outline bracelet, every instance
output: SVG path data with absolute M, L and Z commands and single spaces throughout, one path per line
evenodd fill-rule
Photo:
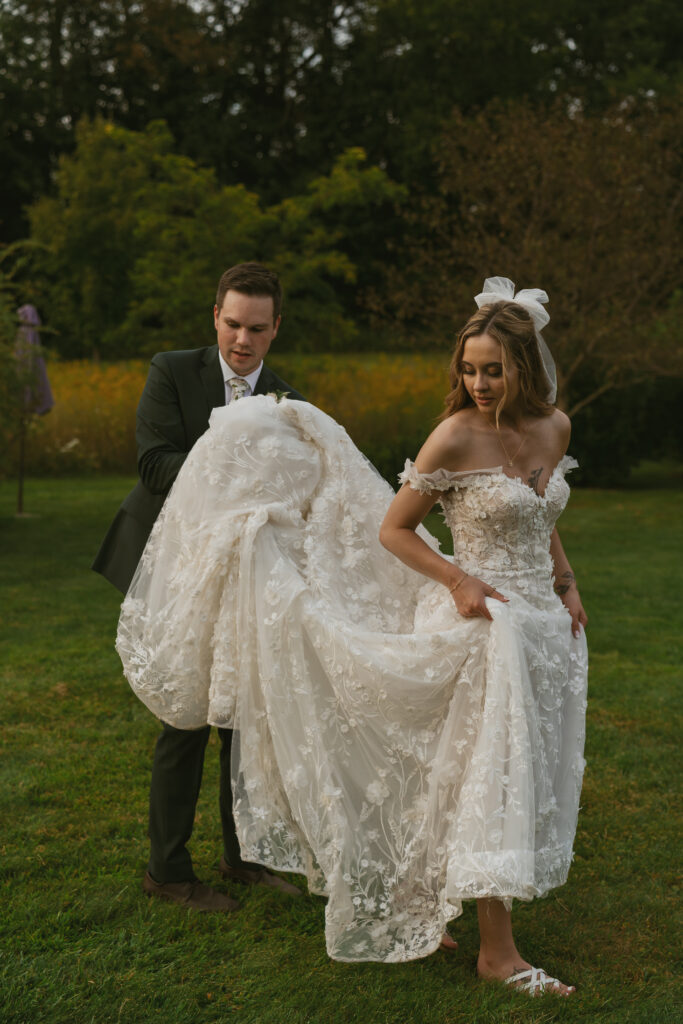
M 456 583 L 454 587 L 448 588 L 451 595 L 464 581 L 464 580 L 468 578 L 469 574 L 464 573 L 460 580 Z

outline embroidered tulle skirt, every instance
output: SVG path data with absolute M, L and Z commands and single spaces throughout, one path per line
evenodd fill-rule
M 155 715 L 180 728 L 197 728 L 207 723 L 236 728 L 232 766 L 235 818 L 244 859 L 305 875 L 311 890 L 327 897 L 326 936 L 329 954 L 337 959 L 399 961 L 426 955 L 437 948 L 444 928 L 467 898 L 531 899 L 565 882 L 571 859 L 582 774 L 586 678 L 585 639 L 572 637 L 568 615 L 554 595 L 545 566 L 536 579 L 532 565 L 522 588 L 502 574 L 494 585 L 507 585 L 508 604 L 489 602 L 494 621 L 460 618 L 448 592 L 405 567 L 379 545 L 378 528 L 393 493 L 336 423 L 310 405 L 262 396 L 213 412 L 210 429 L 193 448 L 159 517 L 122 609 L 117 645 L 129 683 Z

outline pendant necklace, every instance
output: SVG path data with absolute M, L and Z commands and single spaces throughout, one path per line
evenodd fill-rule
M 515 459 L 517 458 L 526 439 L 526 434 L 522 433 L 522 439 L 518 447 L 513 456 L 510 456 L 500 434 L 499 429 L 495 427 L 487 420 L 487 422 L 491 428 L 495 431 L 506 458 L 508 467 L 513 467 Z

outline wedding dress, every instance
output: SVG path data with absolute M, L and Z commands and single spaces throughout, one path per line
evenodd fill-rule
M 155 715 L 177 727 L 234 726 L 233 759 L 234 813 L 244 859 L 306 875 L 311 891 L 327 896 L 326 936 L 329 955 L 340 960 L 404 961 L 435 951 L 447 921 L 459 915 L 465 898 L 532 899 L 565 882 L 571 858 L 582 776 L 587 665 L 585 637 L 572 637 L 569 614 L 553 591 L 550 533 L 569 496 L 564 474 L 576 464 L 566 456 L 555 469 L 542 496 L 500 468 L 421 475 L 409 461 L 402 478 L 415 490 L 438 490 L 459 566 L 500 590 L 510 601 L 487 600 L 494 621 L 461 618 L 446 588 L 407 568 L 379 545 L 378 530 L 393 493 L 334 420 L 307 403 L 257 396 L 213 411 L 209 429 L 193 447 L 160 514 L 122 608 L 117 645 L 130 685 Z

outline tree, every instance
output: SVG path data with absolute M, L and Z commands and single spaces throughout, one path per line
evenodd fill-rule
M 198 172 L 185 164 L 185 174 L 161 185 L 154 180 L 140 196 L 142 207 L 135 235 L 144 252 L 135 265 L 130 306 L 122 331 L 130 338 L 140 337 L 136 350 L 154 350 L 169 340 L 192 347 L 208 334 L 210 309 L 197 301 L 197 295 L 211 296 L 220 270 L 242 260 L 257 259 L 272 266 L 281 277 L 286 299 L 279 346 L 299 351 L 344 348 L 356 338 L 357 309 L 353 304 L 353 289 L 358 285 L 359 271 L 353 257 L 369 223 L 404 194 L 378 167 L 366 168 L 363 150 L 353 149 L 341 155 L 328 175 L 313 180 L 304 194 L 290 197 L 262 210 L 257 197 L 240 186 L 206 189 Z M 142 343 L 142 328 L 149 337 Z
M 0 10 L 0 114 L 4 129 L 0 145 L 5 184 L 0 202 L 0 230 L 6 238 L 15 238 L 27 227 L 22 208 L 41 194 L 50 193 L 59 155 L 72 152 L 80 119 L 101 117 L 134 129 L 141 129 L 164 112 L 186 154 L 206 156 L 205 143 L 215 125 L 206 102 L 221 76 L 224 49 L 208 30 L 205 17 L 187 0 L 121 0 L 115 3 L 98 0 L 6 0 Z
M 455 326 L 465 321 L 485 277 L 499 275 L 511 277 L 519 287 L 542 287 L 549 292 L 551 321 L 546 333 L 558 366 L 561 401 L 575 413 L 607 391 L 647 378 L 680 375 L 683 368 L 679 328 L 683 299 L 680 289 L 683 267 L 680 243 L 683 212 L 680 141 L 683 129 L 680 105 L 619 105 L 603 116 L 568 115 L 562 103 L 541 115 L 528 103 L 495 103 L 473 118 L 456 111 L 446 125 L 436 151 L 440 169 L 438 195 L 424 196 L 414 215 L 414 242 L 418 255 L 395 278 L 383 314 L 394 308 L 405 331 L 426 331 L 449 342 Z
M 70 357 L 95 354 L 117 355 L 117 332 L 130 302 L 132 285 L 131 270 L 141 251 L 136 238 L 136 227 L 140 214 L 140 196 L 148 182 L 160 179 L 171 150 L 172 140 L 165 126 L 154 123 L 145 133 L 132 133 L 100 120 L 93 122 L 83 120 L 77 130 L 77 147 L 74 156 L 62 156 L 57 176 L 58 192 L 56 198 L 41 197 L 29 210 L 32 239 L 45 244 L 45 256 L 39 258 L 50 300 L 42 304 L 56 333 L 56 343 L 61 354 Z
M 357 146 L 394 178 L 412 187 L 434 179 L 430 145 L 453 106 L 470 113 L 498 97 L 527 98 L 540 107 L 559 95 L 569 104 L 595 112 L 618 97 L 675 94 L 681 80 L 682 8 L 675 0 L 532 0 L 513 6 L 506 0 L 350 0 L 101 0 L 5 0 L 0 8 L 0 116 L 5 130 L 0 142 L 4 189 L 0 201 L 0 229 L 7 238 L 17 237 L 26 227 L 22 207 L 51 188 L 59 155 L 73 151 L 79 119 L 100 117 L 139 132 L 152 120 L 166 120 L 177 152 L 215 170 L 220 184 L 243 184 L 270 204 L 304 191 L 310 180 L 329 171 L 341 151 Z
M 173 152 L 171 136 L 163 122 L 153 123 L 144 133 L 131 132 L 102 121 L 81 123 L 75 154 L 60 161 L 57 197 L 40 199 L 30 210 L 33 237 L 49 249 L 39 260 L 49 291 L 49 324 L 58 331 L 57 346 L 63 355 L 102 355 L 111 359 L 168 347 L 192 347 L 210 342 L 212 295 L 220 272 L 233 263 L 254 259 L 273 265 L 281 274 L 288 298 L 282 342 L 298 349 L 314 348 L 323 338 L 326 349 L 346 344 L 354 335 L 352 294 L 346 306 L 338 294 L 338 283 L 356 283 L 358 272 L 352 256 L 373 215 L 379 217 L 402 193 L 379 168 L 365 167 L 363 151 L 351 150 L 341 156 L 329 175 L 315 179 L 305 193 L 264 208 L 257 197 L 242 186 L 219 186 L 214 173 Z

